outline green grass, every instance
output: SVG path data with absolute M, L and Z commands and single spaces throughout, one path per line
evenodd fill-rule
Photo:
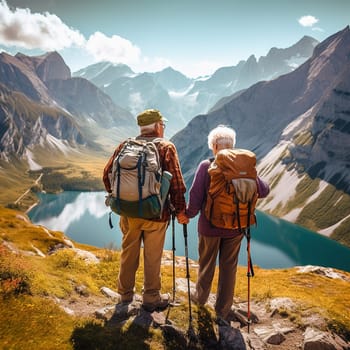
M 350 247 L 349 226 L 350 228 L 350 218 L 349 218 L 345 220 L 338 226 L 330 237 L 335 240 L 341 243 Z
M 302 208 L 310 197 L 318 190 L 319 186 L 319 180 L 313 180 L 306 175 L 305 175 L 296 187 L 294 197 L 288 200 L 287 204 L 284 206 L 283 210 L 284 214 L 288 212 L 294 208 Z
M 342 191 L 337 190 L 335 187 L 329 184 L 318 197 L 308 204 L 306 204 L 310 197 L 319 189 L 320 179 L 311 179 L 308 175 L 304 175 L 296 187 L 294 196 L 289 199 L 283 206 L 280 202 L 271 213 L 277 216 L 281 216 L 285 215 L 295 208 L 301 208 L 295 223 L 317 232 L 333 225 L 340 221 L 350 213 L 350 196 Z M 350 238 L 349 229 L 350 219 L 347 219 L 338 226 L 330 237 L 340 243 L 350 247 Z M 282 174 L 274 178 L 274 181 L 269 185 L 272 189 L 279 183 Z
M 3 349 L 40 349 L 44 350 L 51 349 L 73 349 L 71 344 L 69 335 L 73 332 L 77 322 L 74 318 L 67 316 L 67 314 L 51 301 L 35 296 L 24 295 L 17 297 L 13 297 L 1 301 L 0 306 L 0 312 L 2 321 L 0 328 L 0 347 Z
M 335 190 L 337 189 L 329 184 L 326 189 L 321 193 L 317 200 L 312 202 L 304 207 L 298 217 L 296 223 L 310 228 L 317 231 L 333 225 L 339 221 L 344 217 L 344 213 L 350 213 L 350 196 L 346 195 L 341 191 Z M 345 222 L 337 228 L 332 238 L 338 237 L 342 239 L 342 243 L 350 246 L 349 226 Z
M 105 321 L 85 317 L 69 316 L 54 302 L 55 297 L 73 303 L 84 297 L 76 294 L 75 286 L 85 285 L 90 298 L 96 297 L 101 298 L 100 287 L 105 286 L 115 290 L 119 266 L 119 251 L 107 248 L 103 249 L 74 243 L 77 247 L 91 251 L 100 258 L 100 264 L 88 264 L 77 256 L 71 249 L 61 249 L 54 254 L 43 257 L 25 254 L 35 244 L 44 252 L 49 251 L 53 244 L 62 243 L 65 236 L 59 232 L 49 231 L 50 236 L 43 230 L 22 219 L 23 213 L 0 207 L 0 312 L 1 316 L 0 331 L 0 349 L 114 349 L 116 343 L 124 349 L 176 349 L 176 345 L 170 343 L 160 329 L 151 328 L 147 329 L 141 328 L 131 321 L 119 326 L 111 320 Z M 285 315 L 302 327 L 308 326 L 302 322 L 305 316 L 317 313 L 323 316 L 326 320 L 328 327 L 350 341 L 350 314 L 343 310 L 350 310 L 350 299 L 343 296 L 350 295 L 350 283 L 309 273 L 300 275 L 295 269 L 285 269 L 265 270 L 255 266 L 255 277 L 251 279 L 251 300 L 268 302 L 271 298 L 288 297 L 300 304 L 297 310 Z M 187 294 L 177 291 L 177 298 L 183 301 L 179 307 L 171 308 L 169 316 L 174 325 L 186 332 L 188 325 L 188 313 Z M 246 267 L 238 267 L 235 297 L 242 301 L 247 301 L 247 286 Z M 172 266 L 163 265 L 161 270 L 163 292 L 172 292 Z M 207 329 L 200 312 L 204 312 L 193 305 L 193 325 L 197 332 Z M 141 294 L 143 277 L 143 260 L 136 276 L 136 293 Z M 176 276 L 186 278 L 186 270 L 184 266 L 176 268 Z M 18 249 L 17 253 L 12 252 L 1 243 L 6 243 Z M 190 275 L 193 283 L 196 279 L 196 269 L 190 268 Z M 216 272 L 211 293 L 216 293 L 217 276 Z M 214 316 L 211 310 L 207 310 L 209 319 Z M 350 274 L 343 272 L 349 279 Z
M 103 169 L 109 158 L 105 155 L 97 152 L 87 154 L 82 151 L 79 156 L 75 153 L 64 155 L 60 153 L 38 147 L 35 151 L 36 156 L 35 161 L 41 165 L 44 169 L 37 171 L 29 171 L 27 161 L 14 158 L 9 161 L 0 161 L 0 205 L 19 210 L 25 211 L 38 201 L 36 192 L 43 190 L 48 192 L 55 193 L 65 190 L 90 191 L 104 190 L 104 186 L 102 180 Z M 43 175 L 39 184 L 35 183 L 41 172 Z M 18 203 L 17 201 L 25 192 L 26 194 Z

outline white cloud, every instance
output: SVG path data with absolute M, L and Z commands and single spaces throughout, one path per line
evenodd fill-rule
M 82 216 L 88 213 L 98 219 L 101 218 L 109 212 L 109 210 L 104 204 L 104 192 L 84 192 L 79 194 L 75 200 L 71 203 L 65 205 L 64 209 L 56 216 L 51 216 L 40 220 L 37 224 L 47 227 L 53 230 L 57 230 L 67 232 L 69 226 L 75 222 L 79 221 Z
M 7 46 L 16 46 L 28 49 L 39 49 L 47 51 L 58 50 L 75 45 L 80 46 L 84 44 L 85 40 L 83 36 L 80 32 L 69 27 L 61 21 L 61 19 L 55 15 L 48 13 L 41 14 L 37 13 L 33 13 L 28 9 L 23 9 L 17 8 L 13 10 L 8 7 L 7 3 L 4 0 L 0 2 L 0 44 Z
M 67 26 L 57 15 L 48 13 L 32 13 L 29 8 L 10 8 L 5 0 L 0 0 L 0 45 L 6 48 L 15 47 L 19 49 L 50 51 L 65 51 L 68 49 L 78 48 L 79 56 L 86 58 L 88 53 L 89 59 L 89 64 L 95 63 L 101 61 L 109 61 L 113 63 L 123 63 L 129 66 L 136 72 L 155 72 L 171 66 L 187 75 L 191 77 L 197 77 L 204 74 L 211 74 L 221 65 L 217 62 L 187 62 L 184 66 L 177 65 L 166 58 L 162 57 L 149 57 L 142 55 L 141 49 L 136 45 L 130 41 L 117 35 L 109 37 L 100 32 L 96 32 L 87 39 L 77 29 Z M 70 66 L 70 61 L 66 63 Z M 79 66 L 77 69 L 83 68 Z
M 305 16 L 300 17 L 298 21 L 300 25 L 304 26 L 305 27 L 311 27 L 319 21 L 318 19 L 313 16 L 309 15 Z
M 141 50 L 130 41 L 121 37 L 117 35 L 113 35 L 112 37 L 108 37 L 100 32 L 96 32 L 92 35 L 91 35 L 86 44 L 86 50 L 98 61 L 109 61 L 113 63 L 122 63 L 131 65 L 138 64 L 141 58 Z

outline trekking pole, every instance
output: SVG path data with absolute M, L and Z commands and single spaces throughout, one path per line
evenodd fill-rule
M 168 320 L 170 312 L 170 307 L 177 306 L 181 305 L 180 304 L 180 303 L 175 301 L 176 288 L 175 279 L 175 250 L 176 252 L 175 243 L 175 218 L 176 216 L 174 207 L 170 206 L 171 208 L 172 231 L 172 284 L 173 282 L 172 290 L 172 302 L 169 303 L 169 306 L 166 317 L 166 323 L 168 323 Z
M 173 210 L 172 215 L 172 255 L 173 263 L 172 268 L 173 286 L 173 304 L 175 301 L 175 295 L 176 291 L 175 284 L 175 213 Z
M 250 331 L 250 325 L 251 321 L 250 316 L 250 279 L 252 275 L 251 273 L 251 269 L 250 264 L 251 264 L 250 253 L 250 238 L 247 233 L 246 238 L 247 236 L 247 269 L 248 287 L 248 292 L 247 290 L 248 296 L 247 318 L 248 322 L 248 334 Z
M 248 280 L 247 303 L 247 320 L 248 334 L 250 331 L 250 326 L 251 322 L 250 315 L 250 278 L 254 276 L 253 266 L 252 264 L 250 252 L 250 220 L 251 204 L 249 200 L 248 203 L 247 228 L 242 228 L 241 224 L 240 215 L 239 200 L 235 200 L 237 213 L 237 218 L 239 231 L 246 237 L 247 241 L 247 276 Z
M 181 305 L 179 303 L 175 301 L 176 290 L 175 275 L 176 275 L 175 268 L 175 261 L 176 253 L 175 255 L 176 250 L 175 245 L 175 219 L 176 215 L 175 213 L 175 209 L 172 208 L 172 214 L 171 212 L 172 222 L 172 274 L 173 284 L 173 288 L 172 293 L 173 291 L 172 299 L 172 303 L 169 305 L 173 306 L 177 306 Z
M 187 224 L 183 224 L 183 230 L 185 246 L 185 250 L 186 268 L 186 274 L 188 291 L 188 295 L 189 313 L 189 323 L 188 334 L 190 342 L 190 343 L 198 341 L 197 340 L 193 327 L 192 322 L 191 296 L 190 293 L 190 274 L 189 269 L 188 252 L 187 231 Z
M 249 201 L 248 208 L 248 226 L 245 230 L 245 234 L 247 241 L 247 268 L 248 288 L 248 292 L 247 290 L 248 295 L 247 316 L 248 326 L 247 324 L 248 330 L 248 334 L 250 331 L 251 318 L 250 309 L 250 278 L 254 276 L 253 264 L 252 263 L 250 251 L 250 237 L 251 239 L 250 232 L 250 203 Z

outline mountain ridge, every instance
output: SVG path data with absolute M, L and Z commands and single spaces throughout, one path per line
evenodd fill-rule
M 349 85 L 344 74 L 349 71 L 350 43 L 350 31 L 348 27 L 330 37 L 316 47 L 312 57 L 295 70 L 270 81 L 258 82 L 208 114 L 197 116 L 181 131 L 172 138 L 178 149 L 184 174 L 189 185 L 194 174 L 193 164 L 198 164 L 202 159 L 210 157 L 210 153 L 206 146 L 207 133 L 218 124 L 232 125 L 237 131 L 237 147 L 252 149 L 258 156 L 260 173 L 272 186 L 270 196 L 260 202 L 259 209 L 300 224 L 316 231 L 327 234 L 349 244 L 349 230 L 350 200 L 348 191 L 350 178 L 348 170 L 350 165 L 347 154 L 350 154 L 349 131 Z M 324 147 L 327 138 L 334 140 L 345 140 L 342 144 L 334 142 L 331 152 Z M 328 108 L 327 117 L 322 119 L 318 113 L 322 108 Z M 318 161 L 321 156 L 327 166 L 327 172 L 322 172 L 324 165 Z M 322 205 L 329 210 L 329 215 L 325 212 L 319 218 Z M 185 140 L 191 138 L 191 148 L 187 147 Z M 315 192 L 307 192 L 307 188 L 313 187 Z M 343 159 L 341 164 L 332 160 Z M 294 190 L 299 188 L 305 188 L 303 192 Z M 291 191 L 285 191 L 287 183 Z
M 348 219 L 348 188 L 349 178 L 346 172 L 349 166 L 348 158 L 343 155 L 348 151 L 349 113 L 348 99 L 349 87 L 347 82 L 349 61 L 349 26 L 317 45 L 311 57 L 295 69 L 272 80 L 263 80 L 226 97 L 215 104 L 208 114 L 198 114 L 179 132 L 172 139 L 177 147 L 186 181 L 189 185 L 195 169 L 194 165 L 211 155 L 205 144 L 208 131 L 219 123 L 231 125 L 237 130 L 237 147 L 252 149 L 258 156 L 260 173 L 270 182 L 272 189 L 268 199 L 261 201 L 260 209 L 330 236 L 349 245 Z M 20 158 L 31 153 L 31 161 L 39 165 L 32 141 L 45 152 L 49 152 L 53 144 L 63 146 L 58 148 L 64 157 L 64 149 L 77 149 L 86 153 L 100 151 L 110 154 L 116 144 L 127 136 L 136 135 L 138 131 L 133 114 L 115 104 L 110 96 L 102 89 L 83 77 L 70 76 L 70 71 L 56 52 L 32 58 L 19 54 L 15 57 L 5 54 L 0 55 L 0 71 L 7 73 L 0 76 L 0 83 L 5 84 L 10 92 L 0 94 L 4 103 L 0 106 L 1 138 L 1 157 L 5 162 L 11 152 Z M 252 55 L 247 62 L 241 62 L 235 67 L 223 67 L 211 77 L 197 82 L 197 92 L 193 93 L 193 80 L 188 90 L 171 95 L 161 84 L 163 80 L 168 81 L 168 87 L 181 86 L 188 81 L 178 72 L 169 67 L 160 73 L 145 73 L 136 75 L 124 65 L 119 65 L 118 82 L 122 88 L 117 92 L 126 99 L 133 99 L 135 111 L 142 107 L 143 97 L 139 93 L 141 88 L 148 90 L 147 104 L 150 108 L 157 102 L 161 108 L 175 108 L 174 101 L 182 108 L 183 95 L 191 103 L 205 97 L 208 92 L 221 84 L 229 71 L 235 71 L 236 78 L 244 71 L 257 73 L 258 61 Z M 111 66 L 102 62 L 91 67 L 90 76 L 96 77 Z M 30 100 L 16 107 L 12 93 L 20 93 Z M 273 49 L 269 53 L 285 60 L 286 50 Z M 317 200 L 330 211 L 318 218 Z M 27 103 L 35 113 L 34 119 L 25 113 Z M 52 117 L 43 119 L 42 104 Z M 166 129 L 179 121 L 179 117 L 170 119 Z M 289 181 L 291 190 L 287 193 L 283 187 Z M 335 141 L 326 143 L 328 139 L 343 140 L 341 145 Z M 175 75 L 179 80 L 170 81 L 169 75 Z M 310 38 L 300 40 L 299 45 L 306 41 L 310 44 Z M 28 120 L 40 120 L 33 124 Z M 61 117 L 55 119 L 57 112 Z M 25 127 L 21 133 L 21 125 Z M 190 148 L 187 140 L 191 140 Z
M 0 54 L 0 82 L 2 89 L 0 110 L 1 116 L 1 129 L 7 134 L 1 140 L 1 157 L 6 160 L 11 154 L 11 142 L 17 145 L 15 155 L 21 157 L 26 154 L 26 147 L 31 153 L 31 148 L 35 145 L 50 149 L 51 141 L 44 138 L 53 137 L 66 143 L 68 147 L 74 148 L 77 144 L 87 146 L 91 151 L 103 149 L 99 144 L 102 133 L 110 146 L 115 144 L 114 137 L 122 138 L 124 134 L 136 132 L 136 125 L 128 123 L 133 116 L 122 108 L 114 104 L 110 97 L 103 92 L 88 80 L 80 78 L 72 78 L 70 70 L 60 55 L 56 52 L 50 52 L 44 55 L 31 57 L 19 53 L 14 56 L 4 53 Z M 17 103 L 11 92 L 23 95 Z M 26 113 L 26 108 L 30 110 L 31 117 L 28 122 L 29 113 Z M 56 121 L 49 117 L 56 116 Z M 65 130 L 62 134 L 59 130 Z
M 304 37 L 289 48 L 282 49 L 272 48 L 269 53 L 257 60 L 253 54 L 245 61 L 240 61 L 236 66 L 222 67 L 215 71 L 212 75 L 195 79 L 189 78 L 170 67 L 154 73 L 145 72 L 135 73 L 131 71 L 126 72 L 127 66 L 108 64 L 109 74 L 105 74 L 106 67 L 96 76 L 96 68 L 101 66 L 93 65 L 72 74 L 86 77 L 107 93 L 113 100 L 117 104 L 128 110 L 133 114 L 137 114 L 139 111 L 150 107 L 160 109 L 165 116 L 169 116 L 168 131 L 172 135 L 185 126 L 196 115 L 206 113 L 219 99 L 246 88 L 261 80 L 269 80 L 293 70 L 311 56 L 313 49 L 318 41 L 310 37 Z M 148 81 L 147 85 L 140 85 L 140 79 L 146 79 L 147 76 Z M 93 78 L 91 72 L 94 72 Z M 290 64 L 295 61 L 294 65 Z

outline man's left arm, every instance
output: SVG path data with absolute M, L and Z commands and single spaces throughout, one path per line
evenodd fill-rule
M 103 175 L 103 179 L 102 179 L 106 190 L 109 194 L 110 193 L 112 192 L 111 185 L 109 177 L 109 173 L 110 174 L 112 170 L 113 164 L 115 158 L 119 152 L 121 148 L 121 145 L 119 145 L 116 149 L 113 154 L 108 161 L 105 167 L 104 168 Z
M 180 213 L 184 213 L 186 208 L 185 196 L 186 188 L 181 170 L 177 152 L 175 146 L 172 144 L 168 144 L 164 157 L 164 169 L 170 172 L 173 176 L 171 180 L 170 193 L 170 198 L 171 202 L 175 209 L 177 215 Z

